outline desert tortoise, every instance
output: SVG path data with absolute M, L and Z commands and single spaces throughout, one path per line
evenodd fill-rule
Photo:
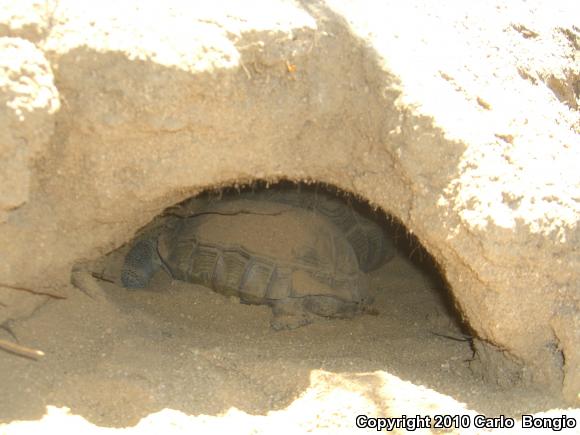
M 239 296 L 242 302 L 269 305 L 273 308 L 274 317 L 271 324 L 274 329 L 294 328 L 309 323 L 318 317 L 351 317 L 365 310 L 373 300 L 367 275 L 361 270 L 356 250 L 339 226 L 325 215 L 306 206 L 294 206 L 291 200 L 267 200 L 262 196 L 242 196 L 237 199 L 221 200 L 216 202 L 199 200 L 189 205 L 180 217 L 171 217 L 138 238 L 126 257 L 122 273 L 123 286 L 130 288 L 145 287 L 156 270 L 162 267 L 175 279 L 203 285 L 223 294 Z M 380 254 L 374 252 L 373 259 Z
M 263 201 L 276 202 L 306 209 L 324 216 L 340 229 L 352 245 L 358 260 L 360 269 L 365 272 L 373 271 L 395 256 L 396 248 L 390 239 L 386 237 L 383 229 L 373 221 L 364 217 L 345 202 L 324 191 L 298 189 L 267 189 L 256 192 L 245 192 L 225 197 L 225 200 L 238 199 L 245 199 L 255 201 Z M 177 214 L 184 217 L 201 211 L 213 200 L 209 199 L 193 198 L 179 205 Z

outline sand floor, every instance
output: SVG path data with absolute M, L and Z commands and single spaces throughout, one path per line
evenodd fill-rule
M 64 301 L 48 303 L 27 320 L 11 325 L 11 330 L 21 343 L 43 350 L 47 356 L 36 361 L 0 352 L 0 425 L 0 433 L 33 433 L 35 427 L 41 432 L 51 425 L 79 428 L 69 420 L 81 416 L 82 430 L 126 427 L 146 434 L 145 427 L 182 428 L 202 427 L 210 432 L 228 424 L 244 432 L 266 432 L 282 423 L 290 430 L 355 430 L 355 416 L 361 414 L 381 416 L 452 414 L 508 415 L 519 418 L 522 413 L 539 412 L 559 407 L 558 401 L 538 391 L 523 388 L 503 390 L 476 377 L 470 369 L 473 354 L 469 340 L 460 342 L 440 335 L 462 338 L 464 333 L 454 316 L 442 284 L 416 261 L 398 256 L 372 275 L 377 290 L 376 315 L 364 315 L 351 320 L 326 320 L 291 331 L 275 332 L 268 327 L 271 314 L 269 307 L 244 305 L 235 298 L 221 296 L 204 287 L 173 281 L 163 272 L 157 274 L 150 290 L 128 291 L 113 284 L 100 282 L 107 298 L 99 302 L 78 291 Z

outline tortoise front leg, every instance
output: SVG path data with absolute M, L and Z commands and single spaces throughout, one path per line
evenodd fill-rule
M 157 238 L 143 239 L 136 242 L 126 256 L 121 275 L 121 279 L 122 283 L 125 288 L 144 288 L 148 286 L 151 279 L 156 272 L 164 265 L 159 255 L 157 247 Z

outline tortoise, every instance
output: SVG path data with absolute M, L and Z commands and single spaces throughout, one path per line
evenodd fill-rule
M 365 218 L 352 207 L 324 191 L 287 189 L 283 190 L 273 189 L 268 189 L 257 192 L 243 192 L 233 196 L 226 196 L 226 200 L 233 198 L 275 202 L 290 205 L 307 209 L 324 216 L 340 229 L 353 247 L 358 260 L 360 269 L 365 272 L 373 271 L 394 257 L 396 249 L 393 243 L 386 237 L 382 228 L 371 220 Z M 178 209 L 172 212 L 180 216 L 186 216 L 202 210 L 211 200 L 200 198 L 193 198 L 181 204 Z
M 366 311 L 374 299 L 366 271 L 388 255 L 379 248 L 386 244 L 377 243 L 378 235 L 361 219 L 349 222 L 347 234 L 339 223 L 347 213 L 347 206 L 333 199 L 324 200 L 309 198 L 309 202 L 291 195 L 241 195 L 235 198 L 216 201 L 195 199 L 182 206 L 180 212 L 167 218 L 139 237 L 125 258 L 121 279 L 126 288 L 146 287 L 154 273 L 162 267 L 175 279 L 206 286 L 222 294 L 238 296 L 243 303 L 270 305 L 273 312 L 272 329 L 291 329 L 310 323 L 319 318 L 349 318 Z M 348 237 L 349 233 L 358 235 L 354 239 L 366 243 L 353 243 Z

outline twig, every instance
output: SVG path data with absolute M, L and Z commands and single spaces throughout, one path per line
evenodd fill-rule
M 247 76 L 248 79 L 250 80 L 252 77 L 249 71 L 245 65 L 240 58 L 240 64 L 245 72 Z
M 66 296 L 54 293 L 44 290 L 36 290 L 29 288 L 11 285 L 0 282 L 0 287 L 4 287 L 20 291 L 24 291 L 38 295 L 42 295 L 51 297 L 57 299 L 66 299 Z
M 105 277 L 94 272 L 91 272 L 91 275 L 95 278 L 102 281 L 107 282 L 114 284 L 115 284 L 115 281 L 111 279 Z
M 0 349 L 1 349 L 14 354 L 32 359 L 37 360 L 46 354 L 40 350 L 29 348 L 6 340 L 0 339 Z

